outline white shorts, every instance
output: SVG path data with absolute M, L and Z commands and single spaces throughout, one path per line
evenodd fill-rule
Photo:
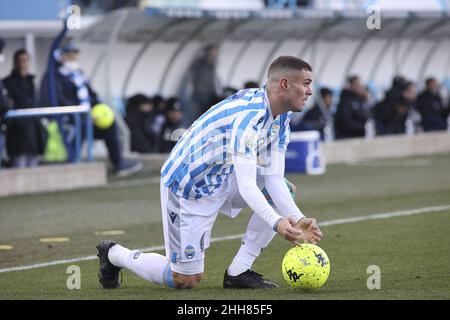
M 177 196 L 173 193 L 161 182 L 160 186 L 161 196 L 162 217 L 166 255 L 171 260 L 171 270 L 177 273 L 185 275 L 190 275 L 199 274 L 204 272 L 204 266 L 205 250 L 210 246 L 211 230 L 219 212 L 232 217 L 236 217 L 243 208 L 247 207 L 247 205 L 238 192 L 238 188 L 235 175 L 231 174 L 221 187 L 215 192 L 213 197 L 205 197 L 195 200 L 188 200 Z M 263 179 L 258 179 L 258 186 L 262 188 Z

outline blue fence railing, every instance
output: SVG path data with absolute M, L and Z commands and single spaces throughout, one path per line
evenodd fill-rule
M 66 106 L 62 107 L 53 107 L 35 108 L 11 110 L 6 113 L 4 117 L 8 119 L 31 117 L 49 117 L 63 115 L 70 115 L 74 117 L 75 129 L 75 153 L 74 162 L 81 162 L 82 131 L 82 114 L 87 114 L 84 118 L 87 147 L 87 160 L 92 162 L 93 158 L 92 148 L 93 144 L 93 129 L 92 120 L 90 114 L 90 108 L 87 106 Z

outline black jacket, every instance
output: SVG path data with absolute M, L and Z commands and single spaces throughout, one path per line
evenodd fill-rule
M 131 150 L 141 153 L 147 153 L 156 152 L 156 137 L 153 131 L 153 127 L 154 117 L 153 113 L 144 113 L 136 111 L 128 112 L 125 120 L 130 130 L 131 140 Z
M 368 116 L 364 98 L 352 91 L 347 89 L 344 89 L 341 94 L 335 117 L 335 122 L 336 138 L 341 138 L 360 137 L 365 135 L 365 126 Z
M 13 119 L 7 120 L 7 136 L 6 143 L 8 154 L 11 156 L 16 156 L 26 154 L 35 155 L 43 153 L 43 143 L 45 146 L 45 141 L 41 141 L 40 125 L 39 118 L 33 117 L 27 118 Z M 12 102 L 12 109 L 23 109 L 36 107 L 36 92 L 34 84 L 34 78 L 31 74 L 23 78 L 17 71 L 13 71 L 8 77 L 4 79 L 4 85 L 8 92 L 8 96 Z
M 174 131 L 180 128 L 180 124 L 175 124 L 170 121 L 171 120 L 166 119 L 161 129 L 161 131 L 159 139 L 158 148 L 160 153 L 170 153 L 175 145 L 176 145 L 177 141 L 172 140 Z
M 422 126 L 424 131 L 445 130 L 447 127 L 447 118 L 449 113 L 449 109 L 444 107 L 443 101 L 438 93 L 434 93 L 428 90 L 425 90 L 418 96 L 417 101 L 417 109 L 421 115 L 422 119 Z
M 327 123 L 327 119 L 326 116 L 320 107 L 319 104 L 316 103 L 313 107 L 306 112 L 302 120 L 302 124 L 306 131 L 307 130 L 318 130 L 323 136 L 324 132 L 324 129 Z M 330 115 L 331 117 L 331 113 L 330 111 Z

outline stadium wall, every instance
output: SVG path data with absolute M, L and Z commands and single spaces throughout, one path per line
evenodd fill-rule
M 324 153 L 327 164 L 339 164 L 373 160 L 417 156 L 424 156 L 436 154 L 450 153 L 450 133 L 446 132 L 438 132 L 434 133 L 423 133 L 412 136 L 400 135 L 384 136 L 371 139 L 360 138 L 340 140 L 334 141 L 330 143 L 322 143 L 321 147 Z M 165 154 L 152 154 L 148 155 L 140 155 L 139 158 L 145 162 L 145 170 L 158 173 L 167 157 Z
M 69 165 L 55 165 L 24 169 L 12 169 L 0 171 L 0 197 L 56 191 L 66 191 L 75 189 L 95 187 L 106 185 L 107 177 L 106 172 L 106 165 L 102 162 L 96 162 L 94 163 L 88 163 Z
M 425 156 L 435 154 L 450 153 L 450 134 L 447 132 L 437 132 L 435 133 L 424 133 L 413 136 L 408 136 L 402 135 L 377 137 L 373 139 L 356 139 L 338 140 L 331 143 L 324 144 L 323 148 L 327 164 L 349 163 L 369 160 L 394 158 L 414 156 Z

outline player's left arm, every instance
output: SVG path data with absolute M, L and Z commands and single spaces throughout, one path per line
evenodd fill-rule
M 271 170 L 265 177 L 265 186 L 274 204 L 280 213 L 285 216 L 293 216 L 297 222 L 295 227 L 303 232 L 302 237 L 305 242 L 310 242 L 314 244 L 318 242 L 322 239 L 323 235 L 317 224 L 316 219 L 305 217 L 296 204 L 284 179 L 284 167 L 285 153 L 280 150 L 272 150 L 271 165 L 275 165 L 276 169 L 273 166 Z
M 289 141 L 290 133 L 289 124 L 289 120 L 287 117 L 284 122 L 281 123 L 279 137 L 271 150 L 271 159 L 269 167 L 265 172 L 265 186 L 274 204 L 281 214 L 287 216 L 293 216 L 298 223 L 294 226 L 303 232 L 302 238 L 306 242 L 310 242 L 314 244 L 321 240 L 323 235 L 317 224 L 316 219 L 305 217 L 296 204 L 286 183 L 284 178 L 285 170 L 285 155 Z

